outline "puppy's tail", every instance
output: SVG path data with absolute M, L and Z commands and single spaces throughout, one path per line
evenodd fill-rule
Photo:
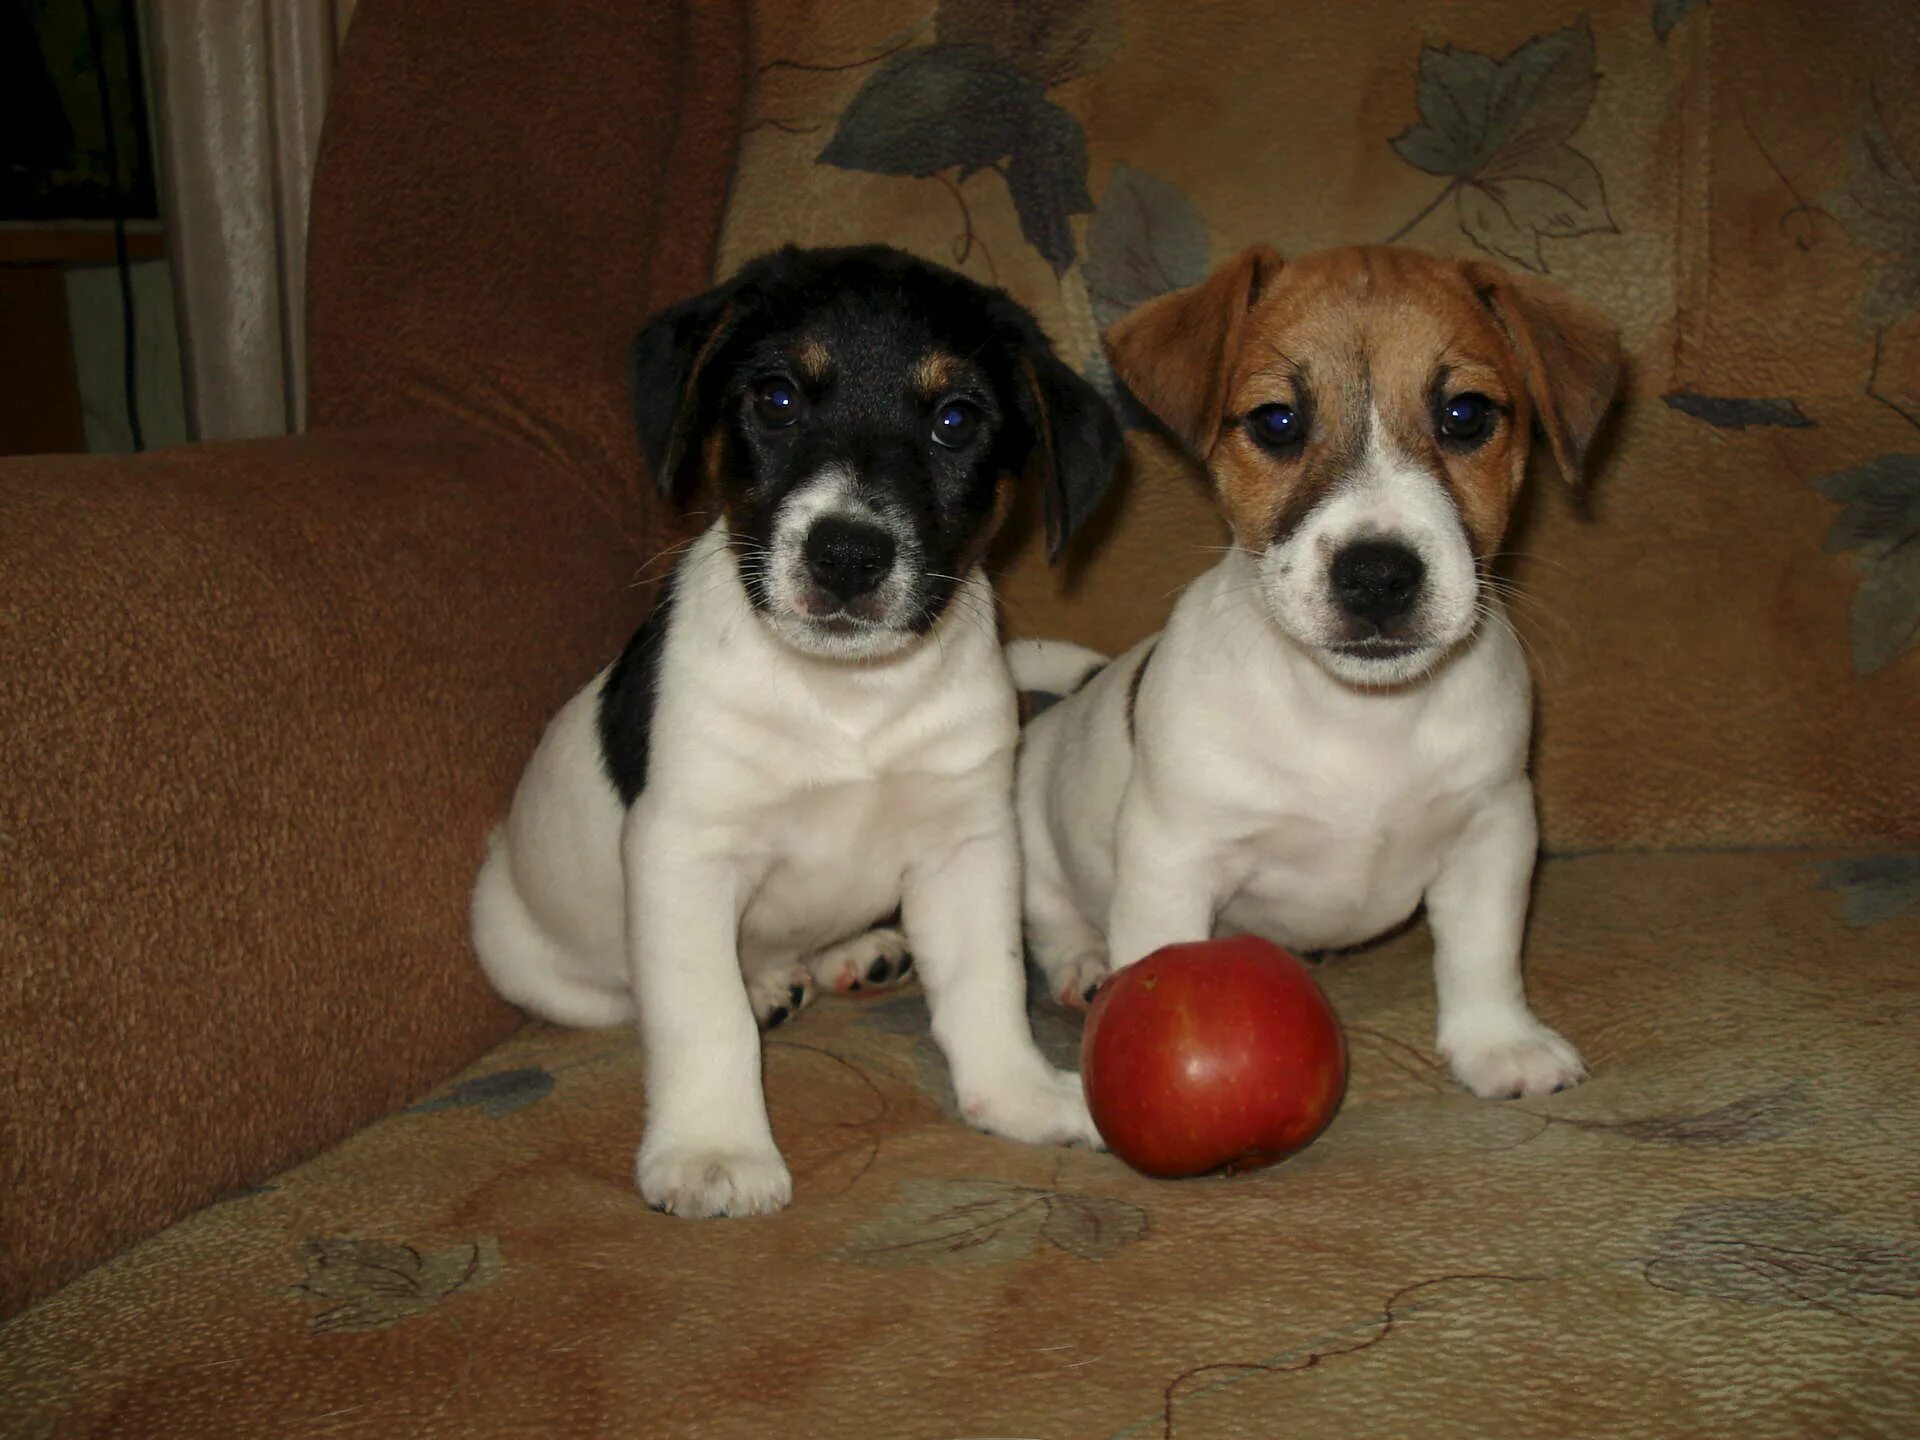
M 1109 661 L 1108 656 L 1071 642 L 1051 640 L 1014 640 L 1003 648 L 1017 690 L 1062 698 L 1072 693 Z

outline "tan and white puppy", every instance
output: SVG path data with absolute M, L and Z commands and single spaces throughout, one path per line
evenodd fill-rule
M 1017 641 L 1008 652 L 1021 687 L 1068 693 L 1027 728 L 1017 776 L 1029 942 L 1056 995 L 1077 1004 L 1106 973 L 1169 943 L 1250 931 L 1305 952 L 1351 946 L 1395 928 L 1424 902 L 1435 945 L 1439 1050 L 1462 1083 L 1481 1097 L 1547 1094 L 1586 1073 L 1576 1048 L 1533 1016 L 1523 995 L 1521 945 L 1537 836 L 1527 762 L 1531 701 L 1525 660 L 1487 578 L 1525 474 L 1536 425 L 1568 479 L 1576 478 L 1620 372 L 1617 332 L 1603 318 L 1547 285 L 1496 266 L 1383 247 L 1337 249 L 1289 262 L 1256 246 L 1196 286 L 1159 297 L 1121 320 L 1107 335 L 1113 366 L 1136 397 L 1202 461 L 1235 541 L 1223 560 L 1184 591 L 1165 629 L 1107 665 L 1080 647 Z

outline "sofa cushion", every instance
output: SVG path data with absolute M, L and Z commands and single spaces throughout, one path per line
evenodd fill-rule
M 1579 1041 L 1595 1068 L 1587 1084 L 1540 1102 L 1480 1103 L 1435 1069 L 1424 931 L 1321 967 L 1350 1039 L 1353 1075 L 1345 1106 L 1320 1142 L 1281 1166 L 1234 1179 L 1149 1182 L 1105 1154 L 1026 1147 L 966 1130 L 954 1117 L 917 994 L 820 1002 L 767 1042 L 767 1080 L 775 1131 L 796 1177 L 794 1206 L 764 1220 L 689 1222 L 649 1212 L 632 1189 L 639 1070 L 626 1035 L 530 1027 L 459 1079 L 274 1182 L 230 1197 L 96 1270 L 0 1330 L 0 1380 L 17 1434 L 172 1434 L 806 1436 L 1395 1436 L 1788 1437 L 1903 1433 L 1920 1371 L 1920 1236 L 1911 1201 L 1920 1173 L 1912 1037 L 1920 1020 L 1920 856 L 1774 853 L 1590 857 L 1546 866 L 1533 927 L 1532 990 L 1540 1013 Z M 1071 1056 L 1076 1023 L 1050 1004 L 1036 1013 L 1046 1044 Z
M 66 456 L 11 461 L 0 472 L 0 533 L 6 534 L 8 590 L 0 608 L 0 1036 L 0 1315 L 11 1311 L 235 1185 L 266 1176 L 333 1143 L 511 1035 L 520 1018 L 489 989 L 466 948 L 468 895 L 486 840 L 547 717 L 623 643 L 644 597 L 625 588 L 639 562 L 580 480 L 526 448 L 456 429 L 419 427 L 174 448 L 133 460 Z

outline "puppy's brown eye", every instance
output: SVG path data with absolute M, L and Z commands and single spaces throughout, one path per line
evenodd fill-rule
M 797 386 L 783 377 L 761 381 L 755 388 L 753 408 L 756 419 L 765 427 L 771 429 L 785 428 L 796 422 L 802 413 L 803 403 Z
M 1257 407 L 1248 414 L 1247 425 L 1254 439 L 1269 450 L 1287 450 L 1296 446 L 1305 438 L 1306 428 L 1303 416 L 1291 406 L 1277 403 Z
M 958 401 L 947 401 L 934 411 L 931 438 L 939 444 L 950 449 L 962 448 L 975 438 L 980 428 L 981 414 L 973 405 Z
M 1464 444 L 1475 444 L 1485 440 L 1491 432 L 1496 411 L 1492 401 L 1483 394 L 1468 392 L 1444 401 L 1439 407 L 1437 426 L 1441 437 Z

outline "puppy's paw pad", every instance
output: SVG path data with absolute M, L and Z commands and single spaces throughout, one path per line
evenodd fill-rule
M 821 950 L 807 960 L 806 966 L 819 985 L 843 994 L 861 994 L 899 984 L 911 977 L 914 964 L 905 934 L 895 927 L 880 927 Z
M 771 1214 L 785 1207 L 791 1199 L 791 1175 L 775 1150 L 736 1150 L 687 1146 L 668 1146 L 655 1150 L 643 1148 L 636 1162 L 636 1180 L 643 1199 L 656 1210 L 687 1218 Z
M 751 1005 L 757 1021 L 763 1030 L 770 1030 L 782 1024 L 815 998 L 814 976 L 803 966 L 793 966 L 773 970 L 759 976 L 748 983 L 747 989 Z
M 1083 1145 L 1096 1149 L 1105 1148 L 1088 1110 L 1079 1076 L 1045 1067 L 1038 1075 L 1004 1082 L 988 1090 L 971 1091 L 961 1096 L 962 1113 L 975 1127 L 1025 1143 L 1049 1145 Z
M 1105 957 L 1097 955 L 1087 955 L 1049 971 L 1048 977 L 1054 997 L 1062 1006 L 1083 1011 L 1089 1007 L 1100 986 L 1110 973 Z
M 1560 1035 L 1534 1020 L 1524 1026 L 1506 1028 L 1484 1035 L 1442 1042 L 1441 1051 L 1457 1080 L 1478 1097 L 1485 1099 L 1538 1098 L 1570 1087 L 1586 1077 L 1587 1069 L 1577 1050 Z

